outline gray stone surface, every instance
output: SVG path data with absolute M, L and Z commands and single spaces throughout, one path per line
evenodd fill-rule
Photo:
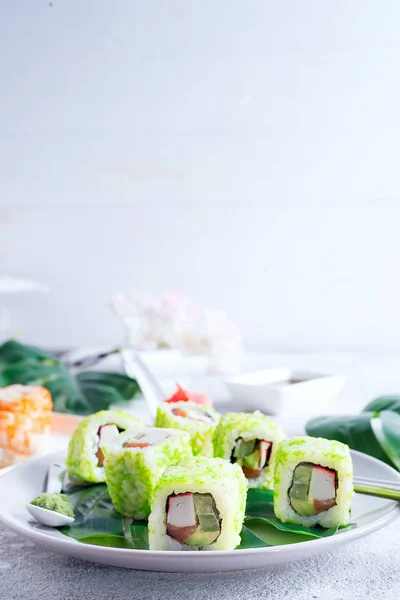
M 0 526 L 0 600 L 117 600 L 121 599 L 158 600 L 199 600 L 205 598 L 212 600 L 254 599 L 337 600 L 381 599 L 390 600 L 400 599 L 400 519 L 383 530 L 334 552 L 304 562 L 236 573 L 206 574 L 174 574 L 127 570 L 93 564 L 49 552 Z

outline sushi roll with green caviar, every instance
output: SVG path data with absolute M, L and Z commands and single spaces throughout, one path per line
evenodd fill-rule
M 230 464 L 221 459 L 211 459 L 203 457 L 195 457 L 190 461 L 182 462 L 166 470 L 159 481 L 154 494 L 148 526 L 150 550 L 232 550 L 240 544 L 240 535 L 245 514 L 247 490 L 247 481 L 240 466 Z
M 123 411 L 118 410 L 110 411 L 107 410 L 98 412 L 87 417 L 81 421 L 73 434 L 69 443 L 67 462 L 67 470 L 71 479 L 81 480 L 92 483 L 105 482 L 105 477 L 103 465 L 104 456 L 102 450 L 102 446 L 107 443 L 121 432 L 133 427 L 138 427 L 143 426 L 143 422 Z
M 164 427 L 173 428 L 185 431 L 190 435 L 192 449 L 194 455 L 201 455 L 209 457 L 213 457 L 213 445 L 212 440 L 215 427 L 219 420 L 220 416 L 211 406 L 203 406 L 192 402 L 182 401 L 183 402 L 164 403 L 157 408 L 156 420 L 155 423 L 156 427 Z
M 318 525 L 329 528 L 348 523 L 353 492 L 353 471 L 351 455 L 348 446 L 340 442 L 328 440 L 323 438 L 301 437 L 284 441 L 279 445 L 276 460 L 274 483 L 274 512 L 281 521 L 298 524 L 308 527 Z
M 273 481 L 275 460 L 278 444 L 286 437 L 280 427 L 270 418 L 257 411 L 251 414 L 247 413 L 227 413 L 220 420 L 214 432 L 214 456 L 218 457 L 239 465 L 248 479 L 249 487 L 273 488 Z
M 107 484 L 110 496 L 115 509 L 123 515 L 137 519 L 145 519 L 149 516 L 151 500 L 158 480 L 166 468 L 180 460 L 192 457 L 189 435 L 185 432 L 171 429 L 151 428 L 129 429 L 113 440 L 103 448 L 105 458 L 104 463 Z

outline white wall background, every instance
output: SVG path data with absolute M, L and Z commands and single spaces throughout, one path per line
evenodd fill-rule
M 277 349 L 400 349 L 400 77 L 399 0 L 339 0 L 333 3 L 316 0 L 200 0 L 136 0 L 2 0 L 0 4 L 0 271 L 48 280 L 53 290 L 48 297 L 8 298 L 24 340 L 55 346 L 114 342 L 119 330 L 106 304 L 115 291 L 183 291 L 209 306 L 225 308 L 242 327 L 250 344 Z

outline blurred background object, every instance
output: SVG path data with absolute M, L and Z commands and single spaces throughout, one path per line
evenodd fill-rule
M 339 1 L 335 3 L 254 0 L 250 6 L 237 0 L 190 2 L 179 0 L 144 2 L 96 0 L 2 0 L 0 8 L 1 137 L 0 142 L 0 253 L 2 271 L 31 274 L 50 283 L 53 293 L 42 297 L 20 295 L 11 302 L 22 340 L 53 349 L 92 345 L 113 346 L 120 336 L 119 324 L 110 317 L 109 299 L 120 290 L 163 295 L 174 288 L 205 306 L 222 308 L 241 329 L 248 348 L 273 351 L 388 352 L 400 349 L 400 281 L 396 275 L 400 261 L 400 191 L 398 159 L 400 85 L 396 72 L 400 57 L 399 2 Z
M 209 362 L 208 369 L 211 374 L 227 374 L 236 373 L 240 370 L 241 348 L 242 336 L 237 326 L 231 322 L 224 312 L 215 310 L 207 310 L 197 305 L 193 299 L 177 294 L 170 294 L 165 296 L 145 295 L 129 295 L 121 294 L 112 300 L 112 307 L 117 316 L 121 319 L 125 333 L 125 344 L 138 350 L 162 351 L 179 350 L 189 355 L 207 355 Z
M 400 280 L 395 276 L 400 262 L 400 190 L 398 160 L 400 84 L 395 74 L 400 57 L 399 2 L 339 1 L 335 3 L 254 0 L 250 7 L 237 0 L 190 2 L 170 0 L 145 3 L 99 0 L 3 0 L 0 5 L 1 136 L 0 141 L 0 270 L 5 273 L 23 274 L 49 283 L 51 294 L 3 293 L 0 284 L 0 335 L 55 353 L 69 361 L 126 345 L 137 348 L 168 396 L 176 390 L 176 381 L 191 391 L 208 393 L 223 411 L 231 401 L 224 378 L 284 366 L 293 371 L 342 376 L 347 379 L 331 410 L 337 413 L 359 411 L 372 397 L 400 390 Z M 134 391 L 121 375 L 121 358 L 114 353 L 89 371 L 65 373 L 62 360 L 52 365 L 68 382 L 70 405 L 62 407 L 63 390 L 55 390 L 56 406 L 83 413 L 111 402 L 108 386 L 123 405 Z M 317 412 L 321 405 L 305 393 L 295 412 Z M 9 345 L 2 353 L 8 385 L 15 381 Z M 39 354 L 37 372 L 42 374 L 50 357 Z M 16 280 L 7 278 L 2 286 L 16 286 Z
M 18 294 L 35 291 L 44 292 L 49 292 L 49 286 L 44 283 L 8 275 L 0 275 L 0 343 L 4 342 L 15 335 L 18 335 L 18 323 L 13 323 L 12 316 L 10 307 L 12 303 L 9 299 L 7 307 L 1 305 L 2 301 L 3 295 Z
M 10 275 L 0 275 L 0 293 L 15 293 L 35 291 L 48 292 L 50 287 L 44 283 L 22 278 L 10 276 Z
M 13 332 L 12 331 L 12 324 L 10 311 L 0 305 L 0 343 L 4 342 L 8 339 L 12 337 Z

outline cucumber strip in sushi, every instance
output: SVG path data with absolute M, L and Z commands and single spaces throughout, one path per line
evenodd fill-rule
M 281 521 L 299 524 L 308 527 L 318 525 L 328 528 L 348 523 L 350 512 L 350 506 L 353 493 L 353 471 L 351 455 L 348 446 L 340 442 L 320 438 L 302 437 L 284 441 L 279 446 L 276 458 L 274 485 L 274 510 L 276 515 Z
M 143 422 L 123 411 L 118 410 L 112 411 L 105 410 L 98 412 L 87 417 L 81 421 L 73 434 L 69 443 L 67 462 L 67 469 L 69 476 L 73 479 L 79 479 L 93 483 L 105 482 L 105 475 L 103 465 L 104 456 L 102 450 L 102 446 L 116 436 L 121 432 L 133 427 L 139 427 L 143 426 Z
M 212 407 L 199 405 L 191 402 L 183 401 L 184 402 L 164 403 L 157 408 L 156 420 L 155 423 L 156 427 L 168 427 L 186 431 L 190 436 L 193 454 L 213 457 L 213 447 L 212 440 L 215 427 L 219 420 L 220 416 Z
M 183 459 L 192 457 L 189 435 L 185 432 L 171 429 L 151 428 L 141 428 L 139 429 L 131 429 L 123 433 L 103 447 L 106 478 L 109 493 L 115 509 L 123 515 L 137 519 L 146 519 L 150 512 L 150 504 L 154 490 L 159 478 L 167 467 Z
M 283 431 L 273 420 L 258 411 L 252 414 L 246 413 L 228 413 L 221 418 L 214 432 L 214 456 L 227 460 L 240 466 L 248 479 L 249 487 L 273 488 L 273 484 L 275 457 L 279 443 L 285 438 Z
M 240 544 L 240 534 L 245 514 L 247 490 L 247 481 L 239 465 L 232 465 L 221 459 L 210 459 L 202 457 L 196 457 L 189 461 L 183 462 L 166 470 L 160 479 L 155 491 L 148 525 L 150 550 L 231 550 Z

